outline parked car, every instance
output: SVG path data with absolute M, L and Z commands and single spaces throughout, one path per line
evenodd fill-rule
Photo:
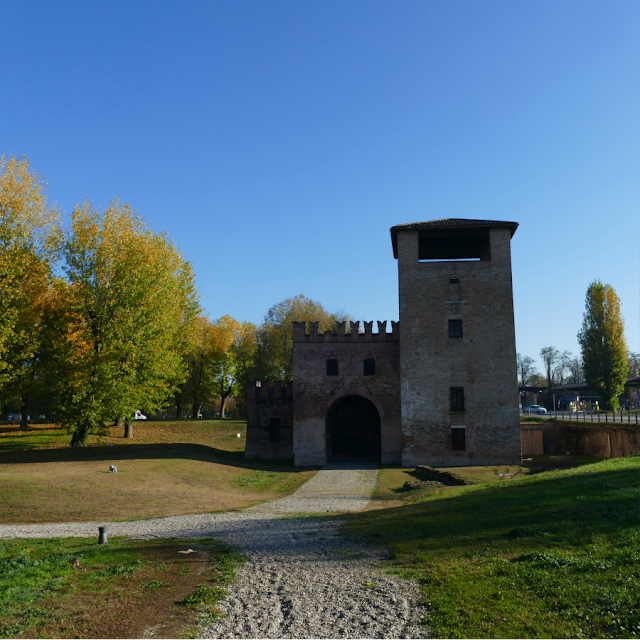
M 533 414 L 531 413 L 538 414 L 546 414 L 547 412 L 545 408 L 539 405 L 531 405 L 527 407 L 526 406 L 523 412 Z
M 7 417 L 7 421 L 12 422 L 20 422 L 22 419 L 22 414 L 9 414 Z M 27 421 L 30 422 L 31 418 L 29 414 L 27 417 Z
M 137 410 L 136 410 L 134 415 L 134 419 L 137 420 L 146 420 L 147 418 L 141 411 Z

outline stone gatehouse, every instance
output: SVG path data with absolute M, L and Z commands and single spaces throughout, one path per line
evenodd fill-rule
M 377 333 L 370 322 L 337 325 L 337 332 L 318 333 L 318 323 L 310 323 L 308 334 L 304 323 L 293 323 L 293 382 L 286 385 L 256 382 L 249 386 L 246 458 L 293 458 L 298 466 L 321 465 L 330 460 L 365 460 L 412 465 L 451 466 L 521 463 L 521 454 L 511 273 L 510 240 L 518 225 L 513 222 L 460 219 L 444 219 L 395 226 L 390 230 L 394 255 L 399 260 L 399 323 L 391 322 L 391 332 L 387 332 L 387 322 L 377 322 Z

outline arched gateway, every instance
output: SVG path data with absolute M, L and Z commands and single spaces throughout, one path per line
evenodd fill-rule
M 327 456 L 329 460 L 363 460 L 380 461 L 381 455 L 381 429 L 380 416 L 374 404 L 365 398 L 358 396 L 349 396 L 339 399 L 330 409 L 326 417 L 327 449 Z

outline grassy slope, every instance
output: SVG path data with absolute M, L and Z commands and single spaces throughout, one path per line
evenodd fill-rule
M 437 637 L 640 637 L 640 457 L 608 460 L 574 469 L 556 471 L 466 487 L 453 487 L 410 494 L 413 504 L 349 516 L 348 526 L 351 532 L 390 547 L 392 569 L 420 580 L 425 599 L 433 611 L 426 623 Z
M 88 447 L 73 449 L 69 446 L 69 436 L 54 425 L 40 425 L 23 432 L 13 426 L 0 429 L 0 523 L 29 523 L 141 518 L 235 509 L 290 494 L 314 474 L 313 470 L 298 471 L 291 462 L 244 461 L 246 425 L 243 421 L 218 420 L 145 423 L 135 423 L 133 440 L 124 439 L 122 429 L 112 429 L 109 437 L 92 437 Z M 117 465 L 118 474 L 109 474 L 110 464 Z

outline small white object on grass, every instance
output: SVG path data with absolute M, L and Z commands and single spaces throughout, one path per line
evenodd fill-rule
M 241 436 L 240 432 L 239 434 L 238 432 L 237 437 L 240 438 Z
M 178 553 L 185 554 L 195 553 L 196 551 L 192 549 L 187 549 L 189 550 L 179 550 Z

